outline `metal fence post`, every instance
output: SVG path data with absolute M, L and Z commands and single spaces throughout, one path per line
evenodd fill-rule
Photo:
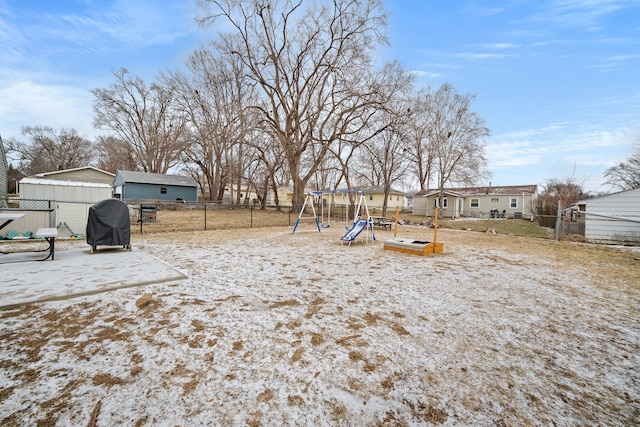
M 559 240 L 560 234 L 560 226 L 562 222 L 561 213 L 562 215 L 562 206 L 561 201 L 558 201 L 558 209 L 556 221 L 555 234 L 556 240 Z
M 204 229 L 206 232 L 207 228 L 207 206 L 205 202 L 204 207 Z

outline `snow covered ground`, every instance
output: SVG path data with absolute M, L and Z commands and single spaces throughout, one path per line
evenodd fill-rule
M 333 227 L 320 233 L 280 228 L 133 237 L 134 248 L 154 256 L 189 276 L 185 279 L 0 310 L 0 424 L 4 426 L 45 425 L 182 425 L 232 425 L 265 426 L 298 425 L 392 426 L 435 425 L 505 426 L 534 425 L 640 425 L 640 261 L 636 252 L 513 237 L 441 230 L 438 235 L 445 246 L 443 254 L 421 257 L 382 250 L 382 241 L 393 233 L 380 231 L 376 242 L 340 246 L 341 228 Z M 426 229 L 405 227 L 401 235 L 425 239 Z M 82 242 L 60 242 L 57 248 L 75 250 Z

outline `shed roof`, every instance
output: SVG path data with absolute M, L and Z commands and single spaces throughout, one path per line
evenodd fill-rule
M 83 187 L 103 188 L 107 188 L 111 189 L 112 187 L 110 184 L 93 182 L 86 182 L 65 180 L 61 180 L 41 178 L 25 177 L 20 180 L 19 185 L 28 184 L 44 185 L 53 186 Z
M 37 177 L 45 177 L 68 173 L 73 172 L 85 170 L 93 170 L 113 177 L 116 175 L 112 173 L 107 171 L 105 171 L 100 169 L 92 166 L 84 166 L 86 167 L 81 167 L 62 170 L 58 170 L 49 172 L 45 172 L 36 174 Z
M 596 204 L 603 200 L 608 199 L 615 197 L 624 193 L 628 194 L 632 194 L 632 198 L 634 196 L 640 197 L 640 187 L 636 188 L 630 189 L 617 192 L 589 199 L 581 200 L 573 204 L 576 205 L 583 205 Z
M 179 175 L 171 175 L 152 173 L 133 171 L 125 171 L 119 170 L 116 175 L 120 177 L 124 182 L 151 184 L 168 185 L 188 187 L 197 187 L 198 185 L 194 180 L 188 177 Z

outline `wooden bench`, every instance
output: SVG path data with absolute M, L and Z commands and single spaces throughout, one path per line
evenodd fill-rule
M 45 249 L 41 249 L 26 251 L 25 250 L 12 252 L 5 252 L 0 249 L 0 253 L 6 255 L 14 253 L 29 252 L 46 252 L 48 253 L 46 257 L 36 261 L 43 261 L 49 259 L 54 260 L 55 252 L 55 240 L 58 235 L 56 228 L 39 228 L 34 235 L 34 238 L 24 239 L 19 239 L 1 240 L 0 244 L 22 244 L 41 243 L 45 240 L 48 245 Z

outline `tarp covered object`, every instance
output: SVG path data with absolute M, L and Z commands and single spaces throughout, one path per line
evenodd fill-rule
M 92 246 L 93 251 L 98 245 L 113 246 L 122 246 L 125 248 L 130 248 L 130 224 L 129 211 L 127 205 L 123 202 L 117 199 L 106 199 L 95 204 L 89 208 L 88 219 L 86 230 L 87 243 Z

